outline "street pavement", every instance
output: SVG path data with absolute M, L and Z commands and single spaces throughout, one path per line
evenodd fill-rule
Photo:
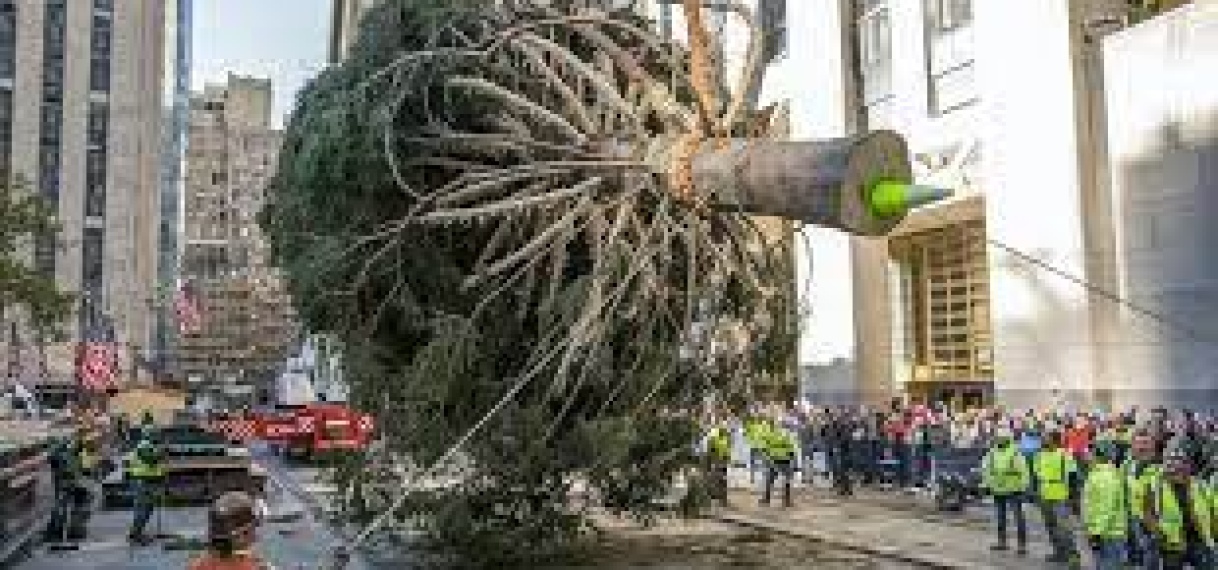
M 1026 569 L 1053 568 L 1042 561 L 1049 550 L 1037 514 L 1027 509 L 1032 544 L 1028 557 L 988 551 L 995 537 L 988 509 L 974 507 L 962 513 L 938 513 L 928 497 L 896 491 L 859 490 L 854 497 L 840 498 L 822 485 L 800 485 L 792 508 L 757 505 L 757 492 L 745 478 L 734 477 L 730 508 L 715 511 L 712 517 L 724 522 L 855 551 L 871 559 L 888 559 L 894 567 Z M 288 467 L 278 457 L 260 455 L 258 461 L 268 471 L 267 521 L 260 527 L 257 551 L 278 570 L 316 569 L 343 537 L 326 522 L 333 505 L 334 489 L 322 481 L 320 469 L 305 467 Z M 90 523 L 89 539 L 76 551 L 52 552 L 44 545 L 35 548 L 31 556 L 15 565 L 16 570 L 142 570 L 183 568 L 199 551 L 166 549 L 168 543 L 157 543 L 147 547 L 131 547 L 125 539 L 131 516 L 130 510 L 96 511 Z M 205 508 L 164 509 L 160 514 L 160 530 L 200 542 L 206 531 Z M 348 567 L 354 570 L 409 567 L 407 536 L 401 542 L 367 550 Z M 149 531 L 156 531 L 158 522 L 155 517 Z
M 144 547 L 130 546 L 126 537 L 132 514 L 129 509 L 95 511 L 90 522 L 88 540 L 82 543 L 79 550 L 56 552 L 43 545 L 36 546 L 30 556 L 14 565 L 15 570 L 156 570 L 185 568 L 189 560 L 199 555 L 199 550 L 174 550 L 171 542 L 159 541 Z M 256 551 L 278 570 L 312 570 L 323 562 L 339 539 L 325 523 L 302 499 L 299 489 L 294 486 L 290 471 L 272 461 L 263 461 L 271 477 L 268 485 L 266 521 L 260 526 Z M 158 523 L 162 532 L 184 538 L 189 542 L 203 541 L 206 531 L 206 509 L 201 507 L 163 509 L 150 523 L 149 533 L 158 532 Z M 362 560 L 356 559 L 347 567 L 351 570 L 370 570 Z
M 929 567 L 959 569 L 1034 569 L 1055 567 L 1043 561 L 1049 548 L 1038 514 L 1025 504 L 1031 542 L 1029 555 L 1021 557 L 1011 552 L 995 553 L 988 548 L 997 539 L 991 519 L 982 510 L 974 509 L 961 513 L 938 513 L 923 499 L 916 495 L 890 492 L 860 491 L 854 497 L 840 498 L 827 489 L 805 487 L 795 493 L 794 507 L 782 508 L 780 499 L 769 506 L 758 505 L 758 494 L 749 489 L 734 489 L 730 496 L 730 507 L 713 513 L 716 519 L 792 536 L 830 543 L 854 550 Z M 1013 523 L 1009 539 L 1014 547 Z

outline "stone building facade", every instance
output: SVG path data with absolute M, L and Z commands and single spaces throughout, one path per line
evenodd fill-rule
M 256 221 L 265 199 L 265 190 L 275 170 L 283 133 L 271 128 L 272 94 L 270 80 L 230 75 L 225 85 L 210 85 L 192 98 L 186 168 L 183 275 L 200 297 L 203 315 L 201 331 L 180 337 L 177 365 L 190 388 L 243 400 L 263 389 L 282 364 L 297 337 L 290 300 L 275 269 L 269 264 L 269 246 Z
M 40 240 L 30 253 L 33 265 L 54 276 L 63 289 L 80 294 L 85 304 L 109 316 L 115 325 L 123 374 L 134 378 L 152 339 L 157 265 L 160 178 L 159 173 L 167 15 L 164 0 L 0 0 L 0 170 L 6 178 L 23 180 L 30 191 L 41 194 L 56 207 L 62 230 L 57 240 Z M 63 384 L 73 381 L 73 342 L 47 345 L 48 381 Z M 76 340 L 81 319 L 67 322 L 68 341 Z

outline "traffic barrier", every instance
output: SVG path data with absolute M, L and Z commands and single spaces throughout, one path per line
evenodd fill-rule
M 257 436 L 257 423 L 254 419 L 238 418 L 221 418 L 212 420 L 205 425 L 205 429 L 211 432 L 224 435 L 228 440 L 246 443 L 253 439 Z
M 289 422 L 265 420 L 259 420 L 256 431 L 257 437 L 266 440 L 274 440 L 292 436 L 298 433 L 298 427 L 295 422 Z

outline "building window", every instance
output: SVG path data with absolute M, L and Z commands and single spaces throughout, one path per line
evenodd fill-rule
M 41 235 L 35 241 L 35 267 L 38 272 L 45 277 L 54 278 L 56 267 L 56 252 L 57 244 L 53 236 Z
M 60 176 L 60 145 L 62 132 L 66 12 L 65 0 L 47 0 L 44 19 L 42 82 L 42 98 L 40 116 L 38 179 L 39 191 L 53 207 L 58 208 Z M 35 257 L 37 269 L 45 275 L 52 277 L 55 273 L 56 253 L 57 245 L 53 236 L 42 236 L 35 243 Z
M 892 96 L 892 81 L 891 15 L 886 0 L 854 0 L 856 18 L 855 22 L 857 59 L 857 78 L 860 84 L 862 105 L 868 109 L 881 104 Z
M 663 38 L 672 40 L 673 36 L 673 4 L 659 4 L 659 28 L 660 34 Z
M 87 143 L 91 147 L 104 149 L 107 145 L 108 137 L 108 129 L 109 107 L 107 103 L 103 102 L 91 102 L 89 106 L 87 129 Z
M 973 19 L 972 0 L 928 0 L 928 13 L 930 20 L 932 33 L 943 34 L 963 28 L 971 24 Z
M 105 216 L 106 200 L 106 185 L 107 167 L 105 150 L 89 149 L 86 154 L 86 178 L 85 211 L 86 217 L 93 217 L 100 218 Z
M 928 107 L 932 116 L 941 116 L 971 105 L 979 100 L 974 72 L 974 34 L 971 28 L 973 17 L 971 0 L 925 0 L 926 16 L 928 95 Z
M 979 97 L 976 90 L 976 81 L 974 73 L 974 65 L 971 60 L 956 67 L 931 76 L 929 90 L 931 112 L 935 116 L 941 116 L 969 106 L 979 101 Z
M 787 0 L 759 0 L 759 24 L 766 38 L 764 61 L 771 62 L 786 57 L 789 49 L 787 18 Z
M 100 299 L 103 291 L 104 277 L 104 228 L 84 228 L 82 247 L 82 288 L 83 292 L 90 295 L 95 299 Z
M 8 89 L 0 88 L 0 182 L 6 182 L 10 179 L 11 171 L 12 131 L 13 113 L 13 92 Z
M 93 18 L 91 34 L 90 83 L 90 90 L 96 92 L 109 92 L 110 86 L 112 39 L 112 20 L 109 14 L 95 14 Z M 94 5 L 95 11 L 113 9 L 109 2 L 101 0 L 95 0 Z
M 17 25 L 17 8 L 14 0 L 0 0 L 0 79 L 8 79 L 10 83 L 7 87 L 0 87 L 0 183 L 7 183 L 11 175 L 12 129 L 13 115 L 13 94 L 11 82 L 15 79 L 16 69 Z
M 14 0 L 0 0 L 0 79 L 15 79 L 15 72 L 17 37 L 17 10 Z
M 85 186 L 85 217 L 104 218 L 107 198 L 107 177 L 108 173 L 107 158 L 109 106 L 106 102 L 90 102 L 87 125 L 87 140 Z

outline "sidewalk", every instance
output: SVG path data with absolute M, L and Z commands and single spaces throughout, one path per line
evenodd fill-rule
M 977 510 L 959 514 L 940 514 L 922 504 L 916 497 L 892 492 L 881 493 L 864 491 L 854 497 L 840 498 L 828 490 L 804 487 L 795 491 L 794 508 L 782 508 L 780 499 L 769 507 L 758 506 L 758 494 L 746 489 L 734 489 L 730 495 L 731 507 L 715 512 L 712 516 L 719 520 L 798 537 L 827 542 L 862 552 L 888 557 L 927 567 L 951 569 L 1020 569 L 1055 568 L 1043 561 L 1049 550 L 1037 513 L 1025 506 L 1029 524 L 1030 552 L 1025 558 L 1011 552 L 993 553 L 988 548 L 996 539 L 990 518 Z M 1013 527 L 1011 541 L 1014 547 Z

